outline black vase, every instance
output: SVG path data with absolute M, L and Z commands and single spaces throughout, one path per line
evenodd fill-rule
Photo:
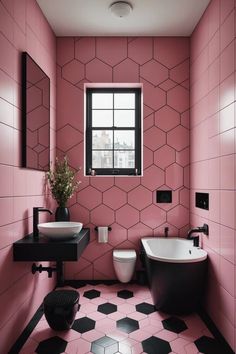
M 66 207 L 57 207 L 55 215 L 55 221 L 70 221 L 70 216 L 69 209 Z

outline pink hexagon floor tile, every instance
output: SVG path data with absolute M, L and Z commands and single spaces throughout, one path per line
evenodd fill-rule
M 83 141 L 83 135 L 77 130 L 71 126 L 70 125 L 66 125 L 66 126 L 57 131 L 57 147 L 61 150 L 65 152 L 69 149 L 71 148 L 82 141 Z
M 94 58 L 95 58 L 95 38 L 93 37 L 86 37 L 82 38 L 79 38 L 75 43 L 75 58 L 82 62 L 82 63 L 86 63 L 90 61 Z
M 184 81 L 189 79 L 189 59 L 186 60 L 175 67 L 170 71 L 170 78 L 176 82 L 179 83 L 185 82 Z
M 108 65 L 96 58 L 86 64 L 86 78 L 92 82 L 112 82 L 112 68 Z
M 119 63 L 127 57 L 127 38 L 125 37 L 99 37 L 101 38 L 97 38 L 96 45 L 96 54 L 97 58 L 98 58 L 110 65 L 113 66 Z
M 125 192 L 115 186 L 113 186 L 113 187 L 103 193 L 103 203 L 111 208 L 115 210 L 119 208 L 126 203 L 127 199 L 127 196 Z
M 73 84 L 75 84 L 79 82 L 80 80 L 84 79 L 85 74 L 84 65 L 79 62 L 79 61 L 75 59 L 65 65 L 62 69 L 62 77 L 67 80 Z
M 149 206 L 145 209 L 141 211 L 141 221 L 146 225 L 154 229 L 155 228 L 156 228 L 165 222 L 166 222 L 166 212 L 161 209 L 155 205 L 150 205 L 152 206 Z
M 144 174 L 141 180 L 141 184 L 147 188 L 152 191 L 156 189 L 164 184 L 164 171 L 154 165 L 152 165 L 144 171 Z
M 154 126 L 144 132 L 144 145 L 150 149 L 154 151 L 161 147 L 162 146 L 166 143 L 166 134 L 158 128 Z
M 168 145 L 164 145 L 163 147 L 154 152 L 154 161 L 155 165 L 163 169 L 164 169 L 170 165 L 175 162 L 175 150 L 169 146 Z
M 140 77 L 140 82 L 144 83 L 143 84 L 143 92 L 144 104 L 150 107 L 151 109 L 156 110 L 160 109 L 161 107 L 165 106 L 166 102 L 166 92 L 162 90 L 158 87 L 156 87 L 150 83 L 145 80 L 141 78 Z
M 178 151 L 180 151 L 184 149 L 189 146 L 189 130 L 184 127 L 180 125 L 178 126 L 169 132 L 167 134 L 167 144 L 169 145 Z
M 121 189 L 127 192 L 133 189 L 139 185 L 140 183 L 140 178 L 138 177 L 116 177 L 115 180 L 115 185 Z
M 127 229 L 116 223 L 113 223 L 111 226 L 112 229 L 109 234 L 109 244 L 113 246 L 116 246 L 123 242 L 127 240 Z
M 148 148 L 145 146 L 143 146 L 143 168 L 145 169 L 152 165 L 153 163 L 153 151 Z
M 77 193 L 77 199 L 79 203 L 85 207 L 90 210 L 94 209 L 94 208 L 102 203 L 102 193 L 96 189 L 91 186 L 89 186 Z
M 175 163 L 171 165 L 166 169 L 166 185 L 175 190 L 179 188 L 184 185 L 183 174 L 183 168 L 177 164 Z
M 153 50 L 153 39 L 150 37 L 139 37 L 141 38 L 136 38 L 129 43 L 128 46 L 128 57 L 130 58 L 136 62 L 141 65 L 148 61 L 152 58 Z
M 182 113 L 187 110 L 189 109 L 189 90 L 179 85 L 168 91 L 167 96 L 167 104 L 171 107 L 175 109 L 179 112 Z
M 166 106 L 162 108 L 155 113 L 155 125 L 161 129 L 166 132 L 172 129 L 178 125 L 180 124 L 180 114 L 174 110 L 170 107 L 168 106 Z
M 139 66 L 131 60 L 128 58 L 127 58 L 113 68 L 113 78 L 114 82 L 123 82 L 127 83 L 127 82 L 131 83 L 135 83 L 139 82 Z
M 139 213 L 137 210 L 130 206 L 128 205 L 126 205 L 117 210 L 116 215 L 116 222 L 125 227 L 128 228 L 134 225 L 138 222 L 139 222 Z
M 114 184 L 114 178 L 110 177 L 109 178 L 105 177 L 98 177 L 94 176 L 96 177 L 91 177 L 90 181 L 91 185 L 98 189 L 99 190 L 103 192 L 107 190 L 113 186 Z
M 59 64 L 61 66 L 65 65 L 67 63 L 73 59 L 74 59 L 74 38 L 63 37 L 59 37 L 58 39 L 57 37 L 57 64 Z
M 155 38 L 154 39 L 154 55 L 155 59 L 167 66 L 168 68 L 172 68 L 186 59 L 189 58 L 190 53 L 189 52 L 189 45 L 190 41 L 189 38 L 185 37 L 181 38 L 182 37 L 157 37 Z
M 140 71 L 140 76 L 142 77 L 149 82 L 156 86 L 167 79 L 168 77 L 168 69 L 161 64 L 156 61 L 153 59 L 141 66 Z
M 128 193 L 128 203 L 138 209 L 141 210 L 143 209 L 152 203 L 152 193 L 146 188 L 140 185 L 141 186 L 139 186 Z
M 114 211 L 108 207 L 104 205 L 100 205 L 91 211 L 91 221 L 94 225 L 99 226 L 107 226 L 113 223 L 114 221 Z
M 188 224 L 189 224 L 189 210 L 181 205 L 178 205 L 167 213 L 167 221 L 178 229 L 183 227 Z

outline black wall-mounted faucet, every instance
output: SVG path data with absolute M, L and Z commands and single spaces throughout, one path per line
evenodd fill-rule
M 169 227 L 165 227 L 164 230 L 164 236 L 167 238 L 168 237 Z
M 201 227 L 192 228 L 188 231 L 187 238 L 187 239 L 192 240 L 193 240 L 194 246 L 199 247 L 199 236 L 192 236 L 191 237 L 192 233 L 204 233 L 205 235 L 209 235 L 209 228 L 207 224 L 205 224 Z
M 34 207 L 33 210 L 33 236 L 34 238 L 38 238 L 39 234 L 38 228 L 39 218 L 39 212 L 47 212 L 51 214 L 51 215 L 53 214 L 51 210 L 41 207 Z

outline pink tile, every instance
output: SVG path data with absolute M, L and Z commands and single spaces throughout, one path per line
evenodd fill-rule
M 95 330 L 91 330 L 82 334 L 82 338 L 87 341 L 90 342 L 94 341 L 104 336 L 104 333 L 100 331 L 98 331 L 94 329 Z
M 232 13 L 230 14 L 222 25 L 221 27 L 220 38 L 220 46 L 222 51 L 234 38 L 234 12 L 230 12 Z
M 226 18 L 231 12 L 234 8 L 234 0 L 230 0 L 224 1 L 221 0 L 220 3 L 220 19 L 222 24 Z
M 209 91 L 210 91 L 216 87 L 218 84 L 219 86 L 220 78 L 220 61 L 221 60 L 217 59 L 209 66 Z M 226 75 L 225 77 L 227 77 Z
M 142 38 L 134 38 L 128 45 L 128 56 L 135 62 L 136 62 L 141 65 L 143 64 L 152 58 L 153 46 L 153 42 L 152 38 L 144 37 L 140 37 Z M 144 49 L 140 51 L 140 47 Z
M 103 193 L 103 203 L 108 206 L 112 209 L 114 210 L 118 209 L 125 204 L 126 204 L 127 200 L 127 196 L 125 192 L 114 186 L 112 188 L 108 190 Z
M 234 42 L 233 40 L 221 53 L 220 60 L 220 78 L 221 82 L 234 72 L 234 64 L 235 60 L 234 57 L 235 53 Z
M 138 209 L 141 210 L 143 209 L 152 203 L 152 194 L 149 190 L 142 186 L 138 186 L 138 187 L 129 192 L 128 197 L 128 203 Z
M 158 332 L 158 338 L 160 338 L 169 342 L 170 342 L 178 338 L 178 335 L 175 333 L 164 329 Z
M 119 63 L 127 57 L 127 38 L 123 37 L 99 37 L 101 38 L 97 38 L 96 45 L 96 56 L 104 62 L 112 66 L 113 66 Z M 111 48 L 112 46 L 113 50 L 111 52 Z
M 229 261 L 235 264 L 236 258 L 235 256 L 234 258 L 235 252 L 235 230 L 232 229 L 222 225 L 220 227 L 220 252 L 223 257 Z
M 66 347 L 66 352 L 72 354 L 77 354 L 78 352 L 82 354 L 88 353 L 91 347 L 91 343 L 81 338 L 80 339 L 74 340 L 68 343 Z
M 232 296 L 234 296 L 235 291 L 234 286 L 234 266 L 233 264 L 222 257 L 220 259 L 220 266 L 219 279 L 220 283 L 228 293 Z
M 149 206 L 145 209 L 141 211 L 141 215 L 140 218 L 143 223 L 144 224 L 152 228 L 156 228 L 157 227 L 166 221 L 166 212 L 154 205 L 150 205 L 152 206 Z
M 220 160 L 220 183 L 221 189 L 229 189 L 233 190 L 235 187 L 235 159 L 234 155 L 225 155 L 227 156 L 222 156 Z
M 234 152 L 235 146 L 234 148 L 235 140 L 234 136 L 235 134 L 235 129 L 230 129 L 220 134 L 220 152 L 221 156 L 223 155 L 227 155 L 235 153 Z
M 128 228 L 136 224 L 139 220 L 139 214 L 137 210 L 132 207 L 128 205 L 125 205 L 117 211 L 116 216 L 116 221 L 121 225 Z
M 147 188 L 152 191 L 161 186 L 164 184 L 164 174 L 163 170 L 154 165 L 152 165 L 145 170 L 142 178 L 141 179 L 141 184 Z
M 220 208 L 220 223 L 224 225 L 233 228 L 235 228 L 235 197 L 234 192 L 226 190 L 222 190 L 220 195 L 221 199 Z
M 177 164 L 175 163 L 174 162 L 171 166 L 167 167 L 166 172 L 166 183 L 170 188 L 175 190 L 179 188 L 183 185 L 183 168 Z
M 231 75 L 228 77 L 221 83 L 220 88 L 220 109 L 222 109 L 228 105 L 234 102 L 234 75 Z
M 228 106 L 220 111 L 220 133 L 221 133 L 227 130 L 234 128 L 235 107 L 235 104 L 233 103 Z
M 150 333 L 145 331 L 146 330 L 140 329 L 139 330 L 133 331 L 133 332 L 129 334 L 129 337 L 135 340 L 140 342 L 150 337 Z
M 158 62 L 152 59 L 140 67 L 140 76 L 142 77 L 146 80 L 150 82 L 154 85 L 156 86 L 168 79 L 168 69 L 164 66 Z
M 209 64 L 213 63 L 214 60 L 219 56 L 220 52 L 220 34 L 219 30 L 217 30 L 214 35 L 211 39 L 209 43 Z

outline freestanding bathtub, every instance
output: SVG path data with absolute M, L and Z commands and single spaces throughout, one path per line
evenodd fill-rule
M 204 289 L 207 270 L 207 255 L 206 251 L 193 246 L 193 241 L 179 238 L 171 238 L 145 237 L 141 240 L 142 252 L 146 269 L 151 292 L 156 309 L 169 313 L 176 314 L 186 314 L 195 310 L 201 302 Z

